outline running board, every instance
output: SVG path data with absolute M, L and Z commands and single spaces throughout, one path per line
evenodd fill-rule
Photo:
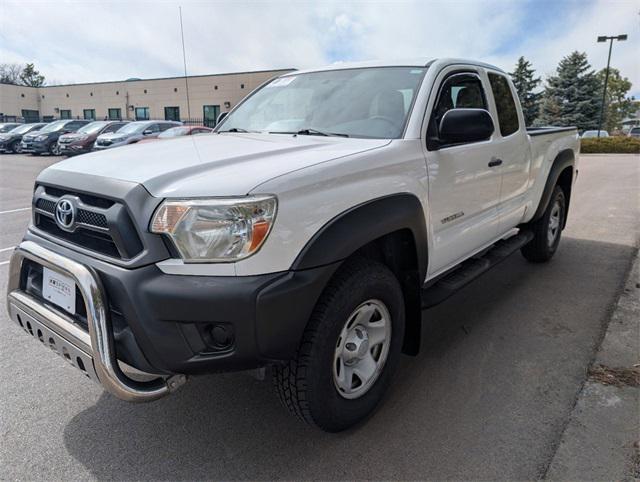
M 421 293 L 423 309 L 434 306 L 442 302 L 475 279 L 505 259 L 533 239 L 533 232 L 528 231 L 521 231 L 516 235 L 504 240 L 499 241 L 481 255 L 466 260 L 456 268 L 435 281 L 428 288 L 423 288 Z

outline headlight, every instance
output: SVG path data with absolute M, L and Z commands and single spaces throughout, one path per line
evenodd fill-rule
M 36 141 L 43 141 L 47 139 L 49 137 L 46 135 L 40 135 L 35 138 Z
M 265 195 L 236 198 L 230 198 L 179 200 L 167 200 L 162 203 L 152 218 L 150 229 L 153 233 L 168 235 L 183 259 L 187 262 L 232 262 L 248 257 L 259 249 L 267 237 L 274 222 L 278 203 L 274 196 Z

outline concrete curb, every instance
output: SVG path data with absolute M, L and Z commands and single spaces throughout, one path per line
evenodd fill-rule
M 586 381 L 580 393 L 556 452 L 548 468 L 545 479 L 554 480 L 640 480 L 640 387 L 637 383 L 640 373 L 640 260 L 637 254 L 623 291 L 618 301 L 604 337 Z M 632 381 L 620 381 L 610 369 L 623 369 Z

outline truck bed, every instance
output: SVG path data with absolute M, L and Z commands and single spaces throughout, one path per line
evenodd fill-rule
M 544 127 L 527 127 L 526 129 L 527 133 L 531 136 L 536 136 L 568 131 L 576 130 L 577 132 L 577 127 L 573 126 L 567 127 L 560 127 L 546 126 Z

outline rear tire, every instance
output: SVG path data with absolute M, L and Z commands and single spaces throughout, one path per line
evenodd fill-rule
M 274 381 L 281 402 L 297 417 L 328 432 L 342 431 L 368 417 L 375 409 L 389 386 L 400 356 L 405 326 L 404 300 L 401 287 L 397 279 L 387 266 L 379 262 L 363 258 L 353 258 L 345 263 L 328 283 L 311 316 L 295 358 L 287 363 L 275 366 L 273 371 Z
M 559 244 L 566 216 L 566 202 L 564 192 L 560 186 L 555 187 L 548 205 L 542 217 L 538 220 L 529 226 L 534 235 L 533 239 L 520 249 L 522 254 L 529 262 L 541 263 L 549 261 L 555 253 Z

